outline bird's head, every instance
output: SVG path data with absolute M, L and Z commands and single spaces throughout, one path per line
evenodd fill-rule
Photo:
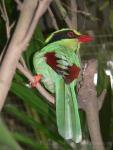
M 71 29 L 67 29 L 69 28 L 65 29 L 62 29 L 52 33 L 47 39 L 45 42 L 46 46 L 47 45 L 54 42 L 60 42 L 58 43 L 68 46 L 66 47 L 73 46 L 74 48 L 75 44 L 78 45 L 80 45 L 82 43 L 88 43 L 92 41 L 93 39 L 91 36 L 87 35 L 83 35 L 75 30 Z

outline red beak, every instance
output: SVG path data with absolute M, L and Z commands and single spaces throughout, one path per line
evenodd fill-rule
M 94 40 L 93 39 L 91 36 L 87 35 L 80 35 L 78 38 L 79 42 L 84 43 L 88 43 Z

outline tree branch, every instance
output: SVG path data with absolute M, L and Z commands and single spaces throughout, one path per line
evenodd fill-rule
M 11 24 L 11 26 L 9 20 L 8 15 L 6 9 L 4 0 L 2 0 L 2 6 L 0 3 L 0 7 L 1 15 L 2 17 L 5 22 L 6 28 L 7 39 L 11 38 L 10 37 L 10 34 L 11 30 L 14 25 L 14 23 Z
M 61 1 L 60 0 L 56 0 L 53 2 L 55 2 L 61 14 L 61 15 L 65 21 L 68 27 L 71 28 L 72 28 L 72 23 L 68 15 L 68 14 L 62 5 Z
M 55 100 L 55 98 L 45 90 L 45 89 L 39 82 L 36 87 L 41 94 L 42 95 L 44 96 L 46 100 L 47 100 L 51 103 L 54 104 Z M 17 65 L 18 70 L 31 82 L 34 82 L 34 78 L 28 69 L 23 67 L 20 63 Z
M 101 135 L 100 131 L 99 116 L 99 109 L 98 102 L 99 98 L 103 101 L 105 96 L 105 93 L 101 93 L 103 94 L 98 98 L 97 95 L 95 87 L 93 81 L 94 73 L 95 75 L 96 71 L 97 64 L 95 60 L 90 60 L 88 63 L 88 67 L 87 67 L 85 72 L 84 75 L 84 82 L 78 94 L 78 98 L 79 106 L 85 111 L 88 125 L 88 127 L 90 134 L 91 139 L 93 147 L 94 150 L 103 150 L 105 149 L 104 146 Z
M 15 31 L 13 35 L 10 43 L 7 49 L 7 51 L 0 68 L 0 110 L 1 110 L 4 104 L 5 100 L 6 97 L 11 84 L 17 65 L 22 53 L 26 48 L 31 38 L 35 28 L 40 18 L 47 9 L 49 5 L 51 2 L 51 0 L 40 0 L 42 1 L 37 0 L 27 1 L 29 0 L 24 0 L 23 5 L 21 12 L 20 17 L 17 24 Z M 24 41 L 24 42 L 22 41 L 23 39 Z M 29 32 L 28 30 L 29 28 Z
M 17 4 L 17 6 L 18 10 L 22 10 L 23 4 L 20 0 L 14 0 Z
M 14 21 L 10 26 L 10 23 L 7 12 L 4 0 L 2 0 L 2 4 L 0 4 L 0 8 L 1 16 L 5 23 L 6 28 L 6 32 L 7 40 L 5 45 L 0 56 L 0 63 L 1 65 L 1 61 L 5 52 L 7 45 L 11 36 L 11 31 L 15 23 Z
M 23 4 L 21 11 L 20 17 L 17 24 L 16 28 L 10 43 L 7 49 L 7 51 L 0 68 L 0 111 L 2 108 L 4 103 L 14 75 L 16 68 L 17 67 L 32 83 L 34 79 L 30 72 L 28 71 L 26 67 L 24 67 L 20 64 L 18 64 L 18 62 L 20 58 L 22 53 L 26 48 L 31 38 L 37 24 L 40 18 L 47 9 L 49 5 L 52 0 L 31 0 L 33 1 L 24 0 Z M 104 98 L 105 94 L 106 93 L 103 94 L 98 98 L 97 99 L 96 90 L 93 83 L 93 77 L 96 70 L 96 63 L 94 60 L 89 62 L 89 65 L 84 74 L 84 82 L 79 92 L 78 97 L 78 101 L 79 105 L 86 113 L 90 135 L 94 150 L 104 150 L 104 146 L 101 135 L 99 122 L 98 113 L 100 106 L 98 106 L 98 99 L 102 102 Z M 50 95 L 49 94 L 40 84 L 39 85 L 38 83 L 37 88 L 44 97 L 50 101 L 48 102 L 54 103 L 54 97 Z M 69 17 L 67 16 L 66 15 L 65 20 L 70 28 L 72 25 Z
M 53 25 L 57 31 L 59 28 L 56 21 L 55 17 L 50 7 L 49 6 L 48 11 L 51 17 Z
M 77 5 L 76 0 L 70 0 L 70 4 L 71 8 L 70 6 L 71 10 L 71 16 L 72 28 L 77 29 L 77 13 L 74 12 L 77 12 Z

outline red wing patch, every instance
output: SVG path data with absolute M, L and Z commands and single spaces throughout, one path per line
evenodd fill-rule
M 55 56 L 55 52 L 49 52 L 45 54 L 47 64 L 54 70 L 58 69 L 57 68 L 57 57 Z
M 69 74 L 65 76 L 65 78 L 64 79 L 67 84 L 71 83 L 71 82 L 79 76 L 80 68 L 75 65 L 70 66 L 68 68 L 68 72 Z
M 71 83 L 72 81 L 78 77 L 80 70 L 80 68 L 79 67 L 75 65 L 69 66 L 68 65 L 66 69 L 65 69 L 58 67 L 59 63 L 59 62 L 57 61 L 62 59 L 55 56 L 55 52 L 49 52 L 45 54 L 47 64 L 56 72 L 61 75 L 62 75 L 62 76 L 67 84 Z M 67 61 L 66 59 L 65 61 Z

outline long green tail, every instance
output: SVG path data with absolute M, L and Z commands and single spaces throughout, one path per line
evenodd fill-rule
M 75 94 L 74 83 L 72 83 L 69 85 L 67 85 L 65 84 L 63 79 L 58 78 L 57 80 L 56 78 L 56 109 L 57 123 L 59 134 L 66 139 L 72 139 L 77 143 L 79 143 L 80 142 L 82 138 L 81 129 L 80 120 L 79 116 L 78 107 L 76 96 Z

